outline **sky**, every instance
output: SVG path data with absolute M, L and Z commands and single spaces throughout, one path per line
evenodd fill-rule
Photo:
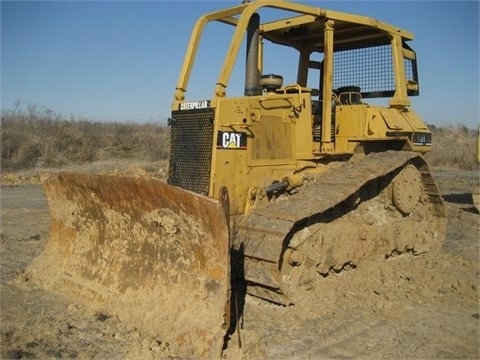
M 190 34 L 196 19 L 203 14 L 241 3 L 241 0 L 214 1 L 8 1 L 1 0 L 1 109 L 12 109 L 16 106 L 39 105 L 62 115 L 101 121 L 134 122 L 165 121 L 169 116 L 176 84 Z M 416 38 L 409 44 L 417 53 L 421 96 L 412 98 L 412 106 L 426 123 L 440 126 L 461 124 L 473 129 L 478 127 L 479 119 L 479 43 L 479 1 L 348 1 L 298 1 L 305 4 L 372 17 L 413 32 Z M 224 40 L 228 40 L 228 33 L 213 27 L 204 34 L 199 61 L 187 92 L 187 100 L 198 100 L 212 97 L 216 80 L 225 52 L 216 41 L 209 41 L 207 36 L 219 36 Z M 293 59 L 279 56 L 274 64 L 297 67 Z M 234 72 L 229 89 L 236 83 L 243 83 L 243 74 Z

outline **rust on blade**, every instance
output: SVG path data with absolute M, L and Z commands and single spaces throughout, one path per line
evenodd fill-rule
M 230 284 L 229 236 L 224 210 L 218 201 L 174 187 L 154 178 L 147 178 L 77 173 L 61 173 L 42 177 L 42 184 L 49 203 L 51 223 L 51 235 L 45 250 L 32 266 L 32 275 L 48 287 L 72 299 L 77 299 L 91 308 L 112 313 L 131 325 L 154 334 L 173 345 L 177 344 L 182 356 L 215 356 L 220 353 L 225 329 L 225 307 L 229 298 Z

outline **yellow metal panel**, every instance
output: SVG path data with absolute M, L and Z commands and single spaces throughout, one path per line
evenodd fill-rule
M 426 125 L 419 117 L 414 111 L 409 109 L 409 111 L 402 112 L 402 114 L 407 120 L 414 130 L 421 130 L 428 131 L 428 127 Z
M 261 121 L 255 122 L 252 128 L 253 133 L 251 150 L 252 160 L 261 160 L 268 159 L 272 160 L 285 159 L 292 159 L 292 135 L 291 124 L 284 122 L 282 116 L 262 116 Z
M 380 109 L 380 112 L 383 117 L 388 128 L 392 130 L 399 130 L 407 128 L 407 123 L 404 117 L 395 109 Z

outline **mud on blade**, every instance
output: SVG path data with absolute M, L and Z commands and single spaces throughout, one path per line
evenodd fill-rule
M 225 329 L 225 309 L 229 296 L 230 273 L 228 228 L 223 208 L 217 201 L 174 187 L 152 178 L 142 178 L 94 175 L 74 173 L 45 176 L 42 182 L 49 203 L 51 222 L 51 236 L 46 248 L 32 266 L 32 276 L 48 287 L 72 299 L 77 299 L 91 308 L 116 315 L 123 321 L 146 332 L 152 333 L 171 345 L 178 345 L 182 356 L 208 356 L 220 353 Z

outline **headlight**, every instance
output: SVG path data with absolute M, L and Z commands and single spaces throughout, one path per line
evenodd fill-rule
M 412 137 L 412 141 L 414 145 L 431 145 L 431 133 L 414 133 Z

